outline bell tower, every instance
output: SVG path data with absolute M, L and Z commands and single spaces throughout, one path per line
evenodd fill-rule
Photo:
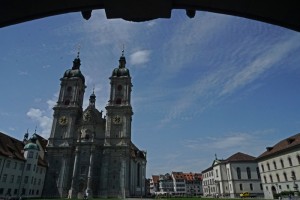
M 80 63 L 79 52 L 76 59 L 74 59 L 72 68 L 65 71 L 64 75 L 61 79 L 61 86 L 59 95 L 57 103 L 53 109 L 54 111 L 52 128 L 51 133 L 49 140 L 49 146 L 54 146 L 72 144 L 76 138 L 76 126 L 78 121 L 82 114 L 82 108 L 85 89 L 85 79 L 80 70 L 81 61 Z
M 107 113 L 107 126 L 106 135 L 107 141 L 110 145 L 114 146 L 115 145 L 120 146 L 124 145 L 127 146 L 131 141 L 131 124 L 133 112 L 132 113 L 131 98 L 131 91 L 132 86 L 131 79 L 129 71 L 125 66 L 126 64 L 126 60 L 124 54 L 124 49 L 121 56 L 119 60 L 119 67 L 114 69 L 110 78 L 111 89 L 110 92 L 110 98 L 106 107 Z

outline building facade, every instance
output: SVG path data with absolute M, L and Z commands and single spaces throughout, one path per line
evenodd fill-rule
M 264 194 L 266 199 L 274 199 L 275 195 L 285 191 L 288 192 L 294 192 L 299 191 L 300 181 L 300 133 L 290 137 L 282 140 L 273 146 L 265 148 L 268 149 L 260 155 L 257 159 L 260 171 L 263 187 Z
M 203 176 L 203 191 L 205 196 L 220 196 L 224 197 L 227 196 L 233 198 L 240 197 L 240 193 L 244 192 L 248 192 L 257 197 L 262 197 L 263 193 L 258 166 L 255 157 L 239 152 L 235 154 L 224 160 L 215 159 L 212 166 L 202 172 Z
M 36 198 L 41 197 L 44 184 L 45 175 L 47 170 L 47 164 L 44 157 L 44 150 L 47 143 L 47 140 L 34 133 L 30 139 L 28 139 L 28 132 L 25 136 L 23 141 L 20 141 L 5 134 L 0 132 L 0 199 L 11 198 L 18 198 L 21 196 L 27 198 Z
M 83 102 L 85 90 L 85 78 L 81 72 L 79 55 L 74 59 L 72 68 L 67 70 L 61 79 L 61 87 L 57 103 L 54 107 L 53 121 L 51 133 L 47 147 L 47 159 L 49 163 L 49 168 L 46 178 L 43 194 L 44 197 L 57 197 L 82 198 L 85 193 L 89 196 L 102 198 L 117 197 L 121 198 L 145 195 L 146 165 L 146 152 L 138 149 L 131 141 L 131 125 L 133 113 L 131 103 L 131 90 L 132 86 L 130 73 L 126 66 L 126 60 L 123 53 L 119 61 L 119 66 L 113 70 L 110 80 L 111 89 L 105 116 L 102 111 L 98 111 L 95 105 L 96 99 L 96 94 L 92 93 L 89 100 L 89 106 L 83 110 Z

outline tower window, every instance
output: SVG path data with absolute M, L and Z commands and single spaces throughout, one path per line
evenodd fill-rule
M 65 103 L 63 104 L 68 105 L 70 104 L 70 100 L 65 100 Z
M 70 85 L 67 89 L 68 92 L 71 92 L 72 91 L 72 87 Z
M 122 85 L 118 85 L 117 88 L 118 91 L 121 91 L 122 89 Z
M 116 104 L 121 104 L 121 98 L 119 98 L 116 100 Z

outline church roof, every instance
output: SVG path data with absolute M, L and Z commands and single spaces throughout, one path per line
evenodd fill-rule
M 234 154 L 226 159 L 225 162 L 242 162 L 255 161 L 255 157 L 252 156 L 244 153 L 238 152 Z
M 261 154 L 261 155 L 257 157 L 258 160 L 263 159 L 263 158 L 271 156 L 275 154 L 278 154 L 287 150 L 289 150 L 295 148 L 300 147 L 300 133 L 297 134 L 292 136 L 284 139 L 279 142 L 273 146 L 265 148 L 267 149 L 267 150 Z

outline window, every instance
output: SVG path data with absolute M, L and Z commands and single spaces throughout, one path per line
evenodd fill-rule
M 23 170 L 24 166 L 24 163 L 21 163 L 19 169 L 19 170 Z
M 121 100 L 122 102 L 121 98 L 117 98 L 116 103 L 117 104 L 121 104 Z
M 27 164 L 26 169 L 28 171 L 30 171 L 31 165 L 32 164 Z
M 86 166 L 81 166 L 80 173 L 81 174 L 85 174 L 86 170 Z
M 265 175 L 264 178 L 264 182 L 267 183 L 267 180 Z
M 288 159 L 288 161 L 290 166 L 294 166 L 292 164 L 292 160 L 289 156 Z
M 270 165 L 271 164 L 267 163 L 267 167 L 270 172 Z
M 34 172 L 36 169 L 36 165 L 34 163 L 33 170 Z
M 26 176 L 24 178 L 24 182 L 25 184 L 28 183 L 28 178 L 30 177 Z
M 230 181 L 230 175 L 228 167 L 227 169 L 227 176 Z
M 122 90 L 122 85 L 118 85 L 117 90 L 120 91 Z
M 6 168 L 9 168 L 10 166 L 11 161 L 9 159 L 6 164 Z
M 273 161 L 274 170 L 275 169 L 277 169 L 276 161 Z
M 253 191 L 253 186 L 251 182 L 250 185 L 250 190 Z
M 280 179 L 279 174 L 276 174 L 277 182 L 280 182 Z
M 29 151 L 28 156 L 28 158 L 33 158 L 33 157 L 34 152 L 33 151 Z
M 261 182 L 260 185 L 260 189 L 263 190 L 263 187 Z
M 258 179 L 260 179 L 260 175 L 259 168 L 258 166 L 256 169 Z
M 237 167 L 237 175 L 238 179 L 241 179 L 241 171 L 239 167 Z
M 284 167 L 284 163 L 282 159 L 280 160 L 281 166 L 283 169 Z
M 294 171 L 291 172 L 291 177 L 293 180 L 297 180 L 297 179 L 296 175 Z
M 216 177 L 218 177 L 218 170 L 216 168 Z
M 17 167 L 17 162 L 15 162 L 14 167 L 15 170 Z
M 14 175 L 11 175 L 10 183 L 13 183 L 14 181 Z
M 287 181 L 287 179 L 288 181 L 287 176 L 285 172 L 283 173 L 284 177 L 284 180 Z
M 2 182 L 6 182 L 7 178 L 7 174 L 4 174 L 2 178 Z
M 298 164 L 300 164 L 300 155 L 297 155 Z M 0 163 L 1 165 L 1 161 L 0 159 Z
M 4 190 L 3 188 L 0 188 L 0 194 L 3 194 Z
M 18 176 L 17 179 L 17 183 L 20 183 L 21 181 L 21 176 Z
M 64 104 L 67 105 L 71 104 L 70 103 L 70 100 L 65 100 Z
M 238 185 L 240 186 L 240 190 L 243 191 L 243 185 L 242 184 Z
M 250 167 L 248 167 L 246 168 L 247 174 L 248 179 L 251 179 L 251 172 Z
M 262 163 L 261 167 L 263 173 L 264 171 L 264 165 Z
M 289 185 L 287 185 L 287 189 L 289 190 Z
M 273 179 L 272 175 L 269 175 L 270 179 L 270 182 L 273 183 Z
M 15 189 L 14 191 L 14 195 L 17 195 L 18 193 L 18 189 Z

